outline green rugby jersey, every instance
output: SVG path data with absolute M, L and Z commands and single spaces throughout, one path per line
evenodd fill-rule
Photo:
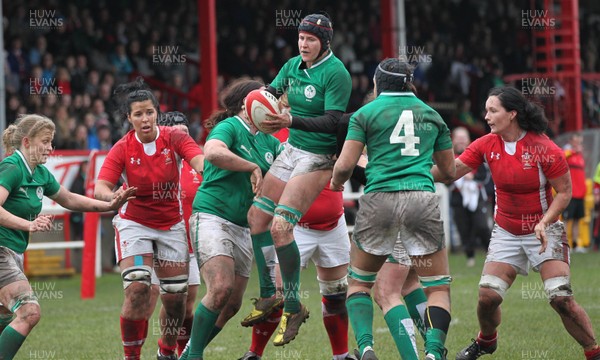
M 29 165 L 20 151 L 16 150 L 12 155 L 4 159 L 0 164 L 0 186 L 4 187 L 9 193 L 8 197 L 2 207 L 11 214 L 30 221 L 34 220 L 39 214 L 42 208 L 42 200 L 44 196 L 52 196 L 58 193 L 60 185 L 46 167 L 42 165 L 37 165 L 32 171 Z M 20 254 L 24 253 L 27 247 L 29 239 L 29 232 L 12 229 L 0 226 L 0 245 L 8 248 Z
M 438 113 L 419 99 L 413 93 L 403 92 L 383 92 L 375 100 L 356 111 L 350 120 L 349 128 L 346 140 L 354 140 L 367 144 L 368 163 L 366 169 L 367 184 L 364 192 L 428 191 L 434 192 L 435 188 L 432 176 L 430 172 L 433 162 L 432 156 L 434 152 L 450 149 L 452 144 L 448 127 Z
M 253 201 L 254 196 L 250 179 L 251 172 L 236 172 L 222 169 L 205 160 L 204 165 L 203 181 L 196 194 L 193 204 L 193 212 L 200 212 L 212 214 L 220 217 L 240 226 L 248 227 L 247 213 Z M 221 121 L 210 133 L 207 140 L 216 139 L 224 142 L 232 153 L 246 160 L 259 165 L 264 176 L 280 151 L 281 143 L 273 136 L 259 132 L 252 134 L 249 126 L 238 115 Z
M 297 56 L 289 60 L 281 69 L 276 77 L 270 85 L 281 94 L 287 90 L 289 103 L 291 107 L 291 114 L 301 117 L 310 118 L 324 115 L 325 111 L 332 110 L 346 111 L 352 88 L 351 78 L 343 63 L 330 52 L 327 56 L 307 69 L 302 61 L 301 56 Z M 295 147 L 317 154 L 334 154 L 336 150 L 336 135 L 306 131 L 290 128 L 288 142 Z

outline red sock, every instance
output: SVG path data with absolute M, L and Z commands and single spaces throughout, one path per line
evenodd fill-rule
M 177 339 L 177 348 L 178 354 L 180 357 L 190 337 L 191 332 L 193 323 L 193 317 L 189 317 L 191 318 L 186 318 L 184 319 L 182 327 L 180 329 L 179 335 Z
M 125 360 L 139 360 L 141 355 L 141 349 L 146 338 L 148 329 L 148 320 L 144 319 L 138 320 L 132 320 L 126 319 L 121 316 L 120 321 L 122 341 L 124 350 Z
M 174 345 L 167 345 L 163 343 L 162 338 L 159 338 L 158 340 L 158 344 L 159 350 L 161 355 L 168 356 L 174 354 L 177 348 L 177 343 Z
M 491 335 L 483 335 L 480 331 L 477 338 L 477 342 L 481 345 L 486 346 L 490 346 L 496 343 L 497 341 L 497 336 L 498 338 L 497 332 L 495 332 Z
M 278 309 L 271 314 L 266 320 L 260 323 L 253 326 L 252 331 L 252 342 L 249 351 L 250 351 L 259 356 L 262 356 L 264 350 L 272 335 L 275 331 L 280 321 L 282 315 L 283 309 Z
M 587 360 L 595 360 L 600 359 L 600 347 L 595 347 L 597 348 L 588 351 L 584 351 L 585 356 Z
M 322 298 L 322 307 L 323 321 L 328 334 L 332 350 L 334 356 L 339 355 L 343 355 L 348 353 L 348 316 L 345 304 L 345 293 L 341 296 L 331 296 Z

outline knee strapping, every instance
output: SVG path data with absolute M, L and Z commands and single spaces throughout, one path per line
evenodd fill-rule
M 361 281 L 361 282 L 373 284 L 376 280 L 377 272 L 364 271 L 355 267 L 349 266 L 348 271 L 348 277 L 349 277 L 355 280 Z
M 502 279 L 496 276 L 492 275 L 482 275 L 479 284 L 479 288 L 487 288 L 492 290 L 496 292 L 503 300 L 509 287 L 509 284 Z
M 330 281 L 325 281 L 318 278 L 317 279 L 319 283 L 320 291 L 323 297 L 322 302 L 322 311 L 324 317 L 331 316 L 339 314 L 343 314 L 347 312 L 346 305 L 346 298 L 348 286 L 347 275 L 339 279 Z
M 151 268 L 146 265 L 137 265 L 126 269 L 122 271 L 121 276 L 122 276 L 124 289 L 126 289 L 135 282 L 143 284 L 147 286 L 151 286 Z
M 185 275 L 181 275 L 163 278 L 159 279 L 160 285 L 160 294 L 178 294 L 187 293 L 188 289 L 188 276 L 186 273 Z
M 434 276 L 429 276 L 419 277 L 420 282 L 423 287 L 426 288 L 435 286 L 450 285 L 452 278 L 450 275 L 438 275 Z
M 281 218 L 294 226 L 297 224 L 302 217 L 303 213 L 298 210 L 284 205 L 278 205 L 274 211 L 274 216 Z
M 260 196 L 254 200 L 252 205 L 256 207 L 266 213 L 272 216 L 274 215 L 274 212 L 277 206 L 275 202 L 269 198 L 264 196 Z
M 330 281 L 325 281 L 318 278 L 317 279 L 319 283 L 320 293 L 324 296 L 344 294 L 348 293 L 347 292 L 348 286 L 347 275 L 339 279 Z
M 544 283 L 545 290 L 549 300 L 550 301 L 554 300 L 557 297 L 572 296 L 573 294 L 570 282 L 570 276 L 560 276 L 551 278 L 545 280 Z
M 34 304 L 39 305 L 37 297 L 33 291 L 29 292 L 27 292 L 16 296 L 15 298 L 11 299 L 9 304 L 9 308 L 12 313 L 16 313 L 19 308 L 26 304 Z

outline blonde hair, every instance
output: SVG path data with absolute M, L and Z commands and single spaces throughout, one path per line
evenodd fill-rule
M 46 130 L 55 131 L 55 125 L 50 119 L 42 115 L 34 114 L 24 114 L 19 116 L 15 123 L 8 126 L 4 131 L 2 137 L 3 145 L 6 155 L 10 155 L 21 146 L 22 139 L 26 137 L 33 138 L 38 135 L 41 131 Z

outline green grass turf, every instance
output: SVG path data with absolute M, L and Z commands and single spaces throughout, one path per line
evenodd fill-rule
M 42 307 L 42 319 L 22 347 L 16 359 L 123 359 L 118 318 L 123 297 L 122 285 L 119 274 L 108 274 L 97 280 L 96 299 L 83 301 L 79 297 L 79 276 L 68 279 L 38 279 L 33 282 Z M 500 328 L 499 348 L 495 354 L 484 358 L 500 360 L 531 359 L 560 360 L 584 359 L 580 348 L 564 329 L 558 316 L 549 306 L 546 300 L 541 281 L 537 273 L 532 273 L 527 277 L 519 277 L 509 292 L 503 306 L 503 322 Z M 452 286 L 452 322 L 447 342 L 450 359 L 475 336 L 478 329 L 476 315 L 477 287 L 484 254 L 478 254 L 476 268 L 466 268 L 464 256 L 450 255 L 451 273 L 454 279 Z M 302 327 L 296 340 L 281 349 L 268 345 L 263 359 L 306 360 L 331 359 L 329 342 L 321 320 L 320 296 L 314 266 L 302 272 L 302 300 L 310 309 L 311 317 Z M 577 301 L 587 310 L 596 332 L 600 334 L 600 253 L 572 255 L 572 281 Z M 245 353 L 250 343 L 251 330 L 239 326 L 239 321 L 249 310 L 251 305 L 250 298 L 258 295 L 256 276 L 253 272 L 242 309 L 209 346 L 205 353 L 205 358 L 211 360 L 235 360 Z M 374 335 L 376 352 L 381 360 L 398 359 L 398 354 L 379 309 L 375 309 Z M 159 333 L 156 315 L 151 319 L 149 334 L 143 349 L 143 359 L 156 359 L 157 340 Z M 350 347 L 356 346 L 350 330 Z M 202 286 L 200 296 L 206 292 Z M 423 343 L 419 340 L 420 349 Z

